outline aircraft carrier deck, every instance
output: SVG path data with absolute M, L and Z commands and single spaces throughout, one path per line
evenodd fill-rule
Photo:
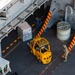
M 52 54 L 52 62 L 46 65 L 41 64 L 43 63 L 38 62 L 38 61 L 35 56 L 34 56 L 30 53 L 30 49 L 28 45 L 27 46 L 27 42 L 28 42 L 30 41 L 24 42 L 20 39 L 19 39 L 7 50 L 5 50 L 7 51 L 3 53 L 3 57 L 8 60 L 10 61 L 10 66 L 12 70 L 12 72 L 7 75 L 9 75 L 15 72 L 19 73 L 17 74 L 20 75 L 75 75 L 75 58 L 74 60 L 75 52 L 75 48 L 74 46 L 70 54 L 69 55 L 68 60 L 67 62 L 63 62 L 63 58 L 62 60 L 61 56 L 63 53 L 63 44 L 66 44 L 68 46 L 70 43 L 73 36 L 71 34 L 71 38 L 65 42 L 63 42 L 57 39 L 56 34 L 56 29 L 52 28 L 48 29 L 47 28 L 46 32 L 44 32 L 41 36 L 46 38 L 50 43 Z M 14 40 L 18 38 L 17 32 L 18 31 L 14 30 L 9 34 L 9 36 L 3 39 L 2 42 L 2 50 L 4 49 L 12 43 L 14 42 Z M 35 37 L 36 33 L 37 33 L 35 27 L 33 27 L 33 37 Z M 36 19 L 33 17 L 37 17 L 36 16 L 32 17 L 33 16 L 29 16 L 31 17 L 34 19 Z M 36 10 L 35 14 L 37 12 Z

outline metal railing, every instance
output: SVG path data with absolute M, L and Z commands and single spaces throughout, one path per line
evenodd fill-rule
M 38 4 L 40 5 L 36 4 L 35 3 L 36 0 L 34 2 L 29 5 L 31 6 L 29 6 L 22 12 L 15 18 L 11 21 L 5 26 L 0 30 L 0 41 L 9 34 L 12 30 L 18 26 L 18 24 L 22 22 L 26 19 L 37 9 L 39 9 L 37 8 L 41 6 L 48 0 L 44 0 L 40 3 Z M 20 19 L 20 21 L 18 18 L 20 15 L 24 13 L 25 12 L 28 14 L 23 17 L 25 18 Z M 19 22 L 12 26 L 11 23 L 11 22 L 15 20 L 15 19 L 19 20 L 19 21 Z M 3 32 L 3 29 L 6 27 L 8 27 L 8 30 L 5 32 Z M 31 7 L 35 7 L 31 10 L 30 9 L 28 13 L 27 10 Z

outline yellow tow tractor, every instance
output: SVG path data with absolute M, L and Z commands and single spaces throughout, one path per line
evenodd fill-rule
M 49 64 L 47 63 L 51 62 L 52 56 L 52 52 L 50 50 L 50 45 L 48 41 L 43 37 L 41 38 L 42 37 L 38 37 L 34 38 L 34 39 L 30 41 L 30 46 L 29 44 L 31 51 L 31 53 L 35 56 L 36 56 L 38 60 L 44 64 Z

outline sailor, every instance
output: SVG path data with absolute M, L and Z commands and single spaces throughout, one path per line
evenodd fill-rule
M 65 54 L 64 60 L 65 58 L 64 62 L 68 61 L 67 60 L 68 54 L 69 54 L 68 49 L 66 45 L 63 45 L 64 49 L 63 52 L 64 50 L 64 56 Z
M 36 18 L 35 24 L 36 26 L 36 31 L 39 27 L 41 22 L 41 19 L 37 17 Z

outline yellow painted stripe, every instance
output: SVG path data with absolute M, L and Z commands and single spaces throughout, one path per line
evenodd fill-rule
M 32 27 L 36 25 L 34 24 L 32 24 Z
M 51 16 L 53 14 L 48 13 L 48 16 Z
M 75 40 L 73 38 L 72 42 L 75 43 Z
M 14 43 L 18 41 L 16 40 L 14 40 Z
M 68 50 L 71 50 L 70 46 L 69 48 L 68 46 Z
M 2 53 L 6 52 L 4 51 L 6 50 L 2 50 Z
M 52 11 L 50 11 L 50 14 L 52 14 Z
M 73 46 L 71 44 L 70 46 L 71 50 Z
M 41 33 L 42 33 L 41 29 L 40 32 Z
M 46 26 L 45 22 L 44 25 L 41 27 Z
M 50 16 L 51 15 L 49 11 L 48 15 Z
M 41 28 L 44 30 L 44 27 Z
M 50 18 L 50 17 L 48 16 L 47 18 L 49 22 Z
M 71 46 L 70 47 L 69 45 L 70 49 L 72 49 Z
M 14 44 L 12 43 L 9 45 L 12 46 Z
M 41 32 L 38 33 L 41 35 Z
M 44 31 L 40 30 L 41 33 L 44 33 L 42 32 Z
M 50 16 L 47 16 L 48 20 L 50 20 Z
M 6 47 L 6 50 L 10 48 L 8 47 L 10 46 Z
M 47 17 L 46 19 L 47 23 L 49 20 Z
M 16 38 L 18 39 L 22 38 L 20 37 Z
M 74 46 L 74 42 L 71 42 L 72 46 Z
M 47 18 L 50 19 L 50 17 L 51 16 L 47 15 Z
M 44 29 L 47 25 L 43 25 Z
M 48 23 L 46 20 L 45 22 L 46 26 Z
M 43 31 L 42 27 L 40 31 L 43 32 Z
M 47 16 L 49 16 L 49 17 L 53 15 L 49 13 Z
M 68 51 L 70 54 L 71 49 L 69 47 Z

